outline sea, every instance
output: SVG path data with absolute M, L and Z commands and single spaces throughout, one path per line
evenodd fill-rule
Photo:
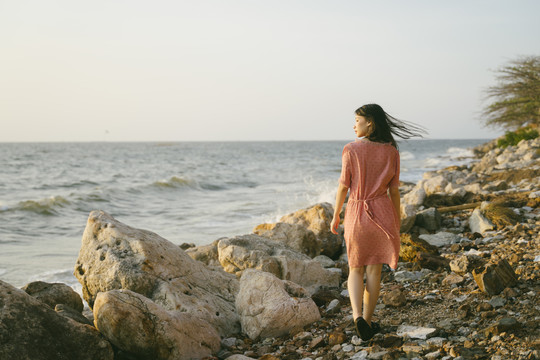
M 342 147 L 351 140 L 339 141 L 232 142 L 42 143 L 0 143 L 0 279 L 18 287 L 33 281 L 62 282 L 80 292 L 80 287 L 73 273 L 88 215 L 93 210 L 103 210 L 125 224 L 152 231 L 176 244 L 189 243 L 205 245 L 219 238 L 251 233 L 256 224 L 275 222 L 282 216 L 320 202 L 334 202 L 341 166 Z M 483 139 L 446 140 L 406 140 L 398 143 L 401 157 L 401 180 L 414 183 L 421 179 L 424 172 L 467 163 L 473 159 L 472 148 L 487 141 Z

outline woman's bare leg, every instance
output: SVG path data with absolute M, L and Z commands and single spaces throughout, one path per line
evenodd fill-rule
M 359 268 L 350 268 L 349 273 L 347 285 L 353 313 L 353 321 L 362 315 L 362 301 L 364 294 L 364 267 Z
M 364 299 L 363 313 L 363 317 L 367 323 L 371 325 L 371 321 L 379 295 L 380 291 L 380 284 L 381 278 L 382 264 L 375 265 L 366 265 L 366 283 L 365 290 L 363 295 Z M 353 314 L 354 312 L 354 305 L 353 307 Z M 352 302 L 352 296 L 351 298 L 351 304 Z

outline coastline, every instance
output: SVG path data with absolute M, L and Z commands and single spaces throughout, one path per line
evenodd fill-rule
M 506 150 L 491 149 L 487 144 L 476 149 L 480 159 L 467 166 L 454 166 L 426 173 L 417 184 L 403 184 L 402 207 L 403 220 L 401 261 L 396 272 L 384 271 L 380 301 L 375 314 L 384 331 L 369 342 L 363 342 L 354 335 L 345 284 L 347 270 L 341 240 L 328 235 L 327 205 L 320 204 L 283 217 L 278 223 L 257 225 L 249 240 L 267 246 L 251 248 L 241 236 L 218 240 L 211 244 L 196 247 L 186 243 L 180 246 L 193 259 L 210 269 L 234 274 L 242 289 L 242 274 L 252 267 L 274 274 L 277 278 L 286 279 L 284 264 L 290 267 L 289 280 L 300 267 L 318 263 L 319 275 L 316 279 L 297 278 L 309 292 L 297 298 L 313 300 L 321 319 L 286 330 L 286 335 L 252 338 L 244 334 L 222 334 L 218 348 L 210 358 L 227 359 L 312 359 L 379 358 L 393 359 L 420 356 L 431 359 L 461 356 L 465 358 L 533 358 L 538 355 L 538 307 L 539 241 L 538 237 L 540 185 L 538 181 L 540 142 L 536 139 Z M 489 271 L 489 263 L 507 269 L 503 261 L 510 267 L 510 282 L 496 294 L 484 281 L 482 275 Z M 276 261 L 275 251 L 281 251 L 277 257 L 293 258 L 295 262 Z M 92 260 L 79 258 L 81 266 Z M 86 298 L 90 292 L 86 283 L 84 292 Z M 294 256 L 290 249 L 303 254 Z M 122 349 L 115 358 L 122 359 Z
M 0 278 L 19 287 L 33 281 L 64 282 L 81 289 L 71 271 L 80 248 L 80 240 L 89 212 L 95 209 L 102 209 L 128 224 L 140 224 L 177 244 L 185 242 L 205 245 L 221 237 L 249 233 L 256 224 L 276 221 L 284 215 L 319 202 L 333 202 L 336 180 L 340 170 L 340 155 L 344 142 L 312 142 L 272 144 L 267 143 L 177 144 L 164 147 L 157 144 L 102 144 L 99 149 L 87 144 L 30 144 L 13 148 L 0 146 L 6 166 L 3 177 L 4 184 L 0 202 L 0 221 L 8 225 L 0 229 L 2 248 L 0 252 Z M 424 172 L 440 168 L 458 161 L 466 162 L 472 154 L 468 149 L 483 142 L 479 140 L 444 141 L 416 140 L 408 144 L 402 143 L 402 181 L 417 182 Z M 40 178 L 34 178 L 34 172 L 40 172 Z

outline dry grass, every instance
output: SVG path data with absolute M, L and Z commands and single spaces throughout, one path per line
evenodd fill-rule
M 486 180 L 489 182 L 493 182 L 499 180 L 503 180 L 509 183 L 518 183 L 524 179 L 534 179 L 540 176 L 540 169 L 521 169 L 517 170 L 507 170 L 491 174 Z
M 507 204 L 503 201 L 494 202 L 488 205 L 485 210 L 485 214 L 498 228 L 502 228 L 506 226 L 512 226 L 516 224 L 522 220 L 520 215 L 516 214 L 513 210 L 509 208 Z

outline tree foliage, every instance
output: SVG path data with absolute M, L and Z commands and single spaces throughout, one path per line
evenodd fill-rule
M 483 115 L 486 125 L 511 130 L 530 124 L 534 124 L 538 125 L 540 122 L 540 56 L 528 56 L 512 60 L 506 65 L 496 71 L 497 85 L 490 87 L 486 90 L 486 99 L 492 102 L 484 108 Z

